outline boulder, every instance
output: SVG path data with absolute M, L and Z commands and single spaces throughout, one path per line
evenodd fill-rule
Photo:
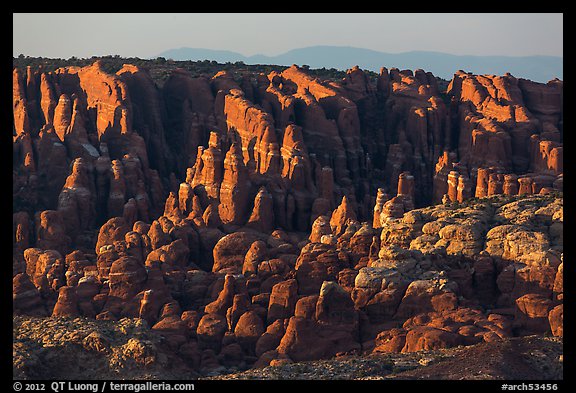
M 214 263 L 212 269 L 213 272 L 218 272 L 227 268 L 230 273 L 241 273 L 245 257 L 253 243 L 258 240 L 263 240 L 261 236 L 251 232 L 235 232 L 222 237 L 216 244 L 213 249 Z

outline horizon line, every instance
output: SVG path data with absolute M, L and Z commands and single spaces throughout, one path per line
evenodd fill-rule
M 247 58 L 259 56 L 270 57 L 276 57 L 284 55 L 292 51 L 311 48 L 340 48 L 357 49 L 375 52 L 381 54 L 394 55 L 398 55 L 414 53 L 429 53 L 446 55 L 458 57 L 503 57 L 510 58 L 539 57 L 563 58 L 563 55 L 527 54 L 523 55 L 487 54 L 458 54 L 447 52 L 428 50 L 413 49 L 400 52 L 388 52 L 370 48 L 347 45 L 337 45 L 319 44 L 289 49 L 276 55 L 269 55 L 261 53 L 257 53 L 253 55 L 246 55 L 238 51 L 229 49 L 185 46 L 167 49 L 159 53 L 156 57 L 161 57 L 162 52 L 187 49 L 204 50 L 229 52 L 240 55 Z
M 115 53 L 86 56 L 71 55 L 67 57 L 29 55 L 21 52 L 17 55 L 13 53 L 13 59 L 23 55 L 29 57 L 33 57 L 59 59 L 68 59 L 73 58 L 88 59 L 94 57 L 117 56 L 128 58 L 154 59 L 160 57 L 164 57 L 163 52 L 191 49 L 194 50 L 204 50 L 218 52 L 229 52 L 233 54 L 239 55 L 247 59 L 255 57 L 264 57 L 273 58 L 285 55 L 290 52 L 303 49 L 318 48 L 330 48 L 353 49 L 368 51 L 378 54 L 389 55 L 402 55 L 416 53 L 438 54 L 456 57 L 486 57 L 517 58 L 539 57 L 548 58 L 563 59 L 563 55 L 526 54 L 522 55 L 476 54 L 458 54 L 446 52 L 430 50 L 421 50 L 417 49 L 398 52 L 386 52 L 379 50 L 369 48 L 347 45 L 315 45 L 300 47 L 289 49 L 276 55 L 271 55 L 260 53 L 252 55 L 246 55 L 240 52 L 234 50 L 228 49 L 185 46 L 167 49 L 155 55 L 141 56 L 133 56 Z

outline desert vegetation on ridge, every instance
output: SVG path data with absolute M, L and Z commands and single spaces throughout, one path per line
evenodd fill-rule
M 250 75 L 254 76 L 260 73 L 268 74 L 273 71 L 280 72 L 289 67 L 272 64 L 264 64 L 248 65 L 241 61 L 221 63 L 211 60 L 196 61 L 190 60 L 175 60 L 158 57 L 154 59 L 144 59 L 136 57 L 128 58 L 116 55 L 100 56 L 94 56 L 90 58 L 78 58 L 74 57 L 66 59 L 57 58 L 35 57 L 21 55 L 13 59 L 13 67 L 24 68 L 30 66 L 34 68 L 41 67 L 47 72 L 54 71 L 59 68 L 69 66 L 77 66 L 82 67 L 90 65 L 96 61 L 100 61 L 105 72 L 113 74 L 120 70 L 124 64 L 128 63 L 146 69 L 150 76 L 158 86 L 162 86 L 165 81 L 176 68 L 182 68 L 189 72 L 192 77 L 207 76 L 211 77 L 220 71 L 227 71 L 235 78 L 240 78 L 244 75 Z M 310 75 L 325 80 L 339 80 L 345 77 L 347 72 L 333 68 L 320 68 L 316 69 L 301 65 Z M 372 77 L 376 77 L 377 73 L 370 71 L 363 71 Z M 440 83 L 445 82 L 446 86 L 448 81 L 438 78 Z

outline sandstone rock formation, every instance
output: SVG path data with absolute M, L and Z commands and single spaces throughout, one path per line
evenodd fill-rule
M 444 93 L 432 73 L 382 68 L 376 79 L 355 66 L 340 80 L 324 80 L 295 65 L 277 72 L 237 75 L 229 71 L 195 77 L 185 69 L 174 70 L 160 85 L 145 68 L 127 64 L 111 75 L 101 61 L 86 67 L 64 67 L 53 71 L 13 69 L 13 302 L 15 314 L 62 317 L 82 317 L 103 322 L 137 318 L 164 337 L 164 346 L 194 371 L 207 373 L 227 367 L 259 367 L 352 354 L 433 350 L 533 334 L 563 336 L 563 82 L 536 83 L 511 76 L 474 75 L 459 70 Z M 136 361 L 154 364 L 149 346 L 135 338 L 125 348 L 142 353 Z M 81 344 L 91 349 L 106 348 L 106 340 L 92 335 Z

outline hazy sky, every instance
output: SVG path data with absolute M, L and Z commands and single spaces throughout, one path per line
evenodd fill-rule
M 420 50 L 434 51 L 460 55 L 546 55 L 563 56 L 563 17 L 562 13 L 518 14 L 429 13 L 425 14 L 345 13 L 295 13 L 195 14 L 65 13 L 41 14 L 13 13 L 13 56 L 20 55 L 67 58 L 106 55 L 132 56 L 144 58 L 155 57 L 164 50 L 185 47 L 231 50 L 247 56 L 256 54 L 277 55 L 295 48 L 317 45 L 352 46 L 393 53 Z

